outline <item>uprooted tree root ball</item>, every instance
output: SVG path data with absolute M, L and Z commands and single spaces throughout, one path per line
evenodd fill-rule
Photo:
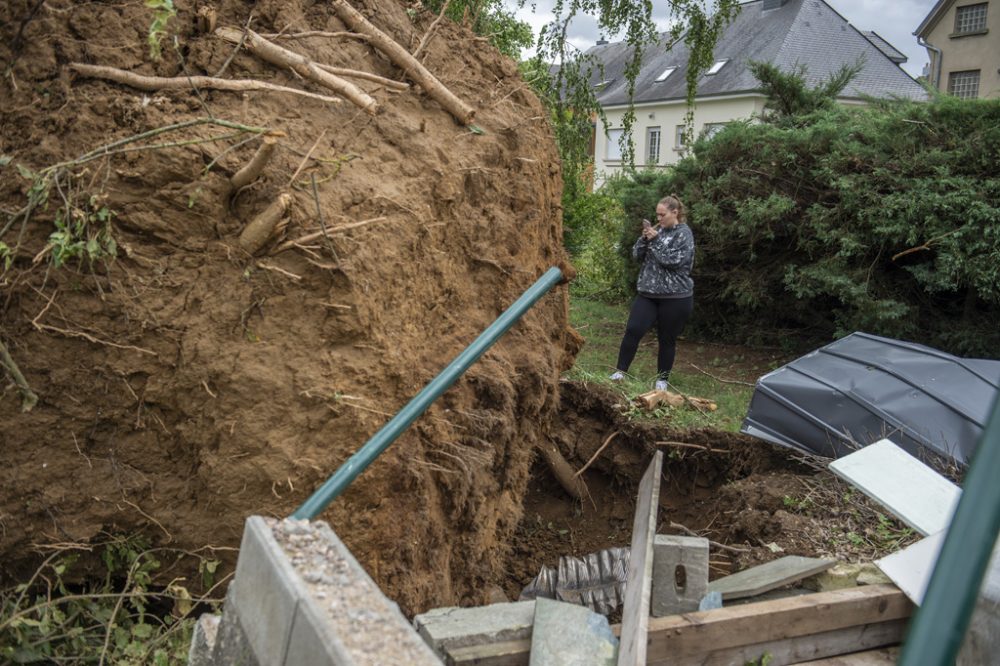
M 321 99 L 335 94 L 216 35 L 186 2 L 168 23 L 158 62 L 150 59 L 147 40 L 151 14 L 141 3 L 44 4 L 24 0 L 4 4 L 0 60 L 14 65 L 0 86 L 1 240 L 10 250 L 11 264 L 2 275 L 0 338 L 38 402 L 24 413 L 19 387 L 11 382 L 0 401 L 5 465 L 0 473 L 0 558 L 5 582 L 32 570 L 45 543 L 86 543 L 104 534 L 143 532 L 157 544 L 190 549 L 238 545 L 246 515 L 286 516 L 549 267 L 564 263 L 559 212 L 561 185 L 556 148 L 543 109 L 510 62 L 462 26 L 441 21 L 420 53 L 421 66 L 475 112 L 475 126 L 463 126 L 422 87 L 323 3 L 266 1 L 253 4 L 252 30 L 317 64 L 368 74 L 351 82 L 378 103 L 378 114 Z M 551 291 L 323 514 L 378 583 L 409 612 L 451 602 L 485 581 L 496 581 L 516 525 L 536 444 L 556 413 L 558 374 L 571 364 L 578 340 L 567 324 L 566 287 Z M 298 90 L 143 90 L 74 73 L 71 63 L 120 69 L 144 77 L 204 76 L 259 81 Z M 437 16 L 387 0 L 366 5 L 366 20 L 412 53 Z M 250 18 L 251 4 L 214 2 L 212 24 L 242 33 Z M 232 178 L 252 161 L 265 138 L 276 146 L 256 178 L 235 188 Z M 241 246 L 243 230 L 278 201 L 265 230 Z M 231 550 L 218 555 L 232 566 Z

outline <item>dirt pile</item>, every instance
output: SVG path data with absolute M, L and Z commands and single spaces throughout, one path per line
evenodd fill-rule
M 0 283 L 0 336 L 40 402 L 28 413 L 7 373 L 0 406 L 4 463 L 0 476 L 0 560 L 5 583 L 35 564 L 45 544 L 87 543 L 107 533 L 143 532 L 157 544 L 188 548 L 237 546 L 247 514 L 287 515 L 546 269 L 562 262 L 558 158 L 542 107 L 518 75 L 514 64 L 463 27 L 441 21 L 421 54 L 422 61 L 450 90 L 476 109 L 477 132 L 461 125 L 415 85 L 399 93 L 374 82 L 357 81 L 382 107 L 373 117 L 353 105 L 267 92 L 178 91 L 146 92 L 70 74 L 69 62 L 114 66 L 149 76 L 216 75 L 246 78 L 330 94 L 241 50 L 227 66 L 234 46 L 199 28 L 198 9 L 212 9 L 219 25 L 255 30 L 297 36 L 280 43 L 321 63 L 404 81 L 401 71 L 364 40 L 343 35 L 298 37 L 297 33 L 347 31 L 329 4 L 298 0 L 177 4 L 156 63 L 148 56 L 149 9 L 135 2 L 82 3 L 15 0 L 0 8 L 0 62 L 13 65 L 0 91 L 1 240 L 16 252 Z M 544 298 L 324 514 L 376 581 L 410 613 L 443 604 L 481 601 L 460 594 L 494 581 L 517 523 L 535 446 L 555 416 L 559 372 L 572 362 L 576 337 L 568 327 L 565 287 Z M 120 153 L 66 168 L 26 224 L 12 215 L 26 204 L 33 173 L 128 136 L 208 116 L 283 133 L 262 178 L 234 193 L 228 179 L 253 156 L 260 139 L 211 124 L 194 125 L 130 144 L 171 146 Z M 253 258 L 236 243 L 240 230 L 284 191 L 292 195 L 284 241 L 320 231 L 317 204 L 332 235 L 275 254 L 275 243 Z M 412 53 L 437 17 L 390 0 L 365 0 L 356 8 Z M 71 243 L 50 239 L 61 207 L 89 216 L 91 237 L 110 219 L 110 234 L 93 240 L 115 260 L 50 262 Z

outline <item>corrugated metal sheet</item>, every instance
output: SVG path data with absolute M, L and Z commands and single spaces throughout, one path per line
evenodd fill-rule
M 821 456 L 837 458 L 885 437 L 919 458 L 930 451 L 964 466 L 973 453 L 1000 385 L 1000 361 L 961 358 L 921 345 L 860 333 L 855 333 L 812 352 L 760 378 L 740 431 L 765 440 Z

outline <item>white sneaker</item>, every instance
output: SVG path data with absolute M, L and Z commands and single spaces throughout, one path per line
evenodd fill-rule
M 624 380 L 625 376 L 622 371 L 616 371 L 611 375 L 610 375 L 609 379 L 614 382 L 618 382 Z
M 668 391 L 668 384 L 667 380 L 660 379 L 655 381 L 655 390 L 660 391 Z

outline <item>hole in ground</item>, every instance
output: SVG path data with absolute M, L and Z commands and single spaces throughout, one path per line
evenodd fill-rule
M 576 501 L 559 484 L 541 457 L 536 460 L 505 572 L 503 590 L 509 600 L 517 600 L 522 589 L 538 574 L 542 566 L 556 567 L 561 556 L 583 556 L 609 548 L 630 546 L 638 483 L 660 441 L 689 445 L 659 445 L 665 452 L 657 530 L 659 534 L 691 534 L 683 528 L 710 539 L 710 580 L 785 555 L 830 557 L 846 561 L 871 561 L 916 537 L 826 470 L 825 463 L 738 433 L 699 429 L 677 430 L 666 423 L 625 421 L 616 405 L 623 397 L 599 386 L 570 382 L 564 383 L 559 427 L 552 436 L 572 468 L 581 469 L 613 432 L 619 432 L 582 475 L 591 497 Z

